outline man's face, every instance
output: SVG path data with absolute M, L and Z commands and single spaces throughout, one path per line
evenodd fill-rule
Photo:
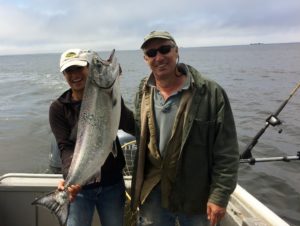
M 79 92 L 84 90 L 85 85 L 87 77 L 89 73 L 89 71 L 88 66 L 83 67 L 79 66 L 72 66 L 65 69 L 63 73 L 67 81 L 73 92 Z
M 174 75 L 176 66 L 176 62 L 178 57 L 178 49 L 176 45 L 170 40 L 160 39 L 152 39 L 154 40 L 150 40 L 144 50 L 144 58 L 147 63 L 152 71 L 156 79 L 162 79 L 166 77 L 166 76 L 170 76 Z

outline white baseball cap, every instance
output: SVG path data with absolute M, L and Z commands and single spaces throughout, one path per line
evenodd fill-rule
M 62 72 L 66 69 L 71 66 L 81 66 L 83 67 L 88 65 L 88 61 L 87 54 L 89 51 L 80 49 L 70 49 L 62 53 L 60 60 L 60 72 Z

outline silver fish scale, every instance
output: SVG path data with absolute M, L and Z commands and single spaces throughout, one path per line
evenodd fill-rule
M 90 114 L 86 112 L 82 114 L 82 118 L 80 119 L 84 120 L 87 123 L 92 126 L 97 127 L 100 129 L 100 125 L 101 127 L 100 122 L 101 120 L 98 119 L 95 115 L 96 114 Z

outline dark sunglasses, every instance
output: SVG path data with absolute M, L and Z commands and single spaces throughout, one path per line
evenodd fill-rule
M 144 52 L 147 56 L 152 58 L 156 56 L 157 55 L 157 51 L 158 52 L 165 55 L 166 54 L 168 54 L 171 50 L 171 49 L 175 47 L 175 45 L 163 45 L 158 48 L 156 49 L 150 49 Z

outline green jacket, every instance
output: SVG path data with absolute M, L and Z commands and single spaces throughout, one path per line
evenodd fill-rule
M 230 195 L 236 187 L 239 161 L 239 156 L 236 131 L 233 116 L 228 98 L 224 90 L 216 83 L 201 76 L 199 72 L 191 66 L 185 65 L 187 70 L 191 75 L 193 79 L 192 91 L 193 93 L 192 100 L 187 117 L 183 126 L 182 137 L 179 141 L 181 147 L 176 169 L 174 180 L 168 195 L 169 203 L 167 207 L 170 211 L 189 214 L 206 213 L 207 201 L 211 202 L 226 208 Z M 145 164 L 145 159 L 147 155 L 149 137 L 149 114 L 150 108 L 145 108 L 144 103 L 146 98 L 150 98 L 150 91 L 151 87 L 146 86 L 143 81 L 136 98 L 136 131 L 139 135 L 137 136 L 138 150 L 135 161 L 135 166 L 132 183 L 132 208 L 135 209 L 140 205 L 140 195 L 143 184 Z

